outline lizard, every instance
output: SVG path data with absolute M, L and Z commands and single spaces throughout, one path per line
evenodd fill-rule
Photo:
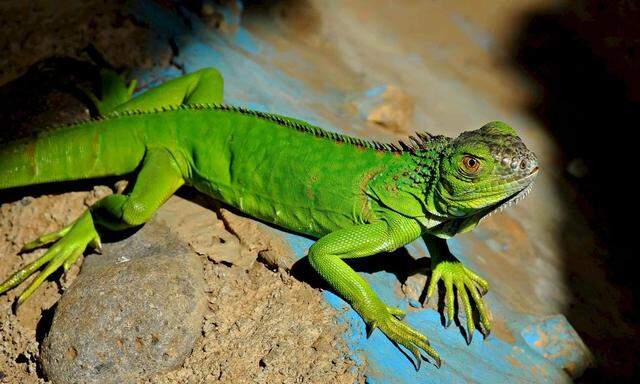
M 454 317 L 454 299 L 461 301 L 465 313 L 468 344 L 476 329 L 471 305 L 476 306 L 480 331 L 486 338 L 492 328 L 483 297 L 489 290 L 488 282 L 459 261 L 448 248 L 447 238 L 474 229 L 484 217 L 523 198 L 530 191 L 539 168 L 536 156 L 508 124 L 496 120 L 453 138 L 421 132 L 396 143 L 383 143 L 329 131 L 294 118 L 223 104 L 223 78 L 216 69 L 206 68 L 166 82 L 134 97 L 135 81 L 128 84 L 112 70 L 102 70 L 102 93 L 100 98 L 86 89 L 100 116 L 44 131 L 36 136 L 13 140 L 0 148 L 0 190 L 37 184 L 122 175 L 136 176 L 132 189 L 101 198 L 70 225 L 25 244 L 22 251 L 52 244 L 44 254 L 7 278 L 0 286 L 0 295 L 41 270 L 17 299 L 18 305 L 24 302 L 50 274 L 62 267 L 66 272 L 89 247 L 101 249 L 100 231 L 118 231 L 143 225 L 166 200 L 185 184 L 268 224 L 318 239 L 308 250 L 308 262 L 335 292 L 347 301 L 365 322 L 367 337 L 377 328 L 392 342 L 410 351 L 418 370 L 422 359 L 440 367 L 442 359 L 427 337 L 404 322 L 405 311 L 385 304 L 367 283 L 344 260 L 390 252 L 422 237 L 431 258 L 431 275 L 426 294 L 428 300 L 442 281 L 449 325 Z

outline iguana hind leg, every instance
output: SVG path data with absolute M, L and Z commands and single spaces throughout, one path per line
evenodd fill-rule
M 146 111 L 184 104 L 194 104 L 221 103 L 223 95 L 223 79 L 220 73 L 214 68 L 205 68 L 168 81 L 133 98 L 131 97 L 137 84 L 135 79 L 128 84 L 117 72 L 105 68 L 100 71 L 101 82 L 100 97 L 96 96 L 94 92 L 86 89 L 80 88 L 93 102 L 100 115 L 106 115 L 113 112 L 119 112 L 139 110 Z
M 25 245 L 24 250 L 30 250 L 51 243 L 55 244 L 41 257 L 15 273 L 0 285 L 0 294 L 18 285 L 46 264 L 45 268 L 19 298 L 19 304 L 28 298 L 48 276 L 61 266 L 68 269 L 85 250 L 88 245 L 99 245 L 100 239 L 95 227 L 94 223 L 112 230 L 120 230 L 146 222 L 163 202 L 184 183 L 182 172 L 174 157 L 165 149 L 149 149 L 131 195 L 111 195 L 99 201 L 76 221 L 63 229 L 43 236 Z M 101 70 L 102 91 L 101 98 L 96 97 L 91 91 L 83 90 L 93 100 L 101 114 L 107 114 L 114 111 L 151 110 L 172 105 L 203 103 L 218 103 L 222 101 L 223 80 L 219 72 L 213 68 L 206 68 L 169 81 L 132 99 L 131 96 L 135 87 L 135 80 L 128 84 L 113 70 L 105 69 Z
M 439 355 L 430 345 L 426 337 L 401 321 L 404 312 L 386 305 L 379 299 L 367 282 L 341 259 L 363 257 L 395 249 L 414 240 L 420 235 L 421 229 L 417 222 L 402 217 L 391 217 L 369 224 L 358 225 L 333 232 L 321 238 L 309 249 L 309 261 L 314 268 L 360 315 L 367 324 L 368 335 L 377 327 L 396 345 L 401 345 L 409 350 L 416 359 L 415 365 L 418 370 L 424 353 L 434 359 L 437 366 L 441 363 Z
M 100 200 L 72 224 L 59 231 L 43 236 L 39 239 L 27 244 L 24 248 L 31 249 L 49 243 L 54 242 L 44 255 L 12 275 L 0 285 L 0 294 L 18 285 L 46 264 L 42 271 L 19 297 L 18 305 L 25 301 L 42 283 L 50 275 L 62 265 L 66 270 L 75 262 L 88 246 L 100 247 L 100 239 L 95 224 L 114 230 L 121 230 L 142 224 L 150 219 L 155 211 L 185 182 L 182 173 L 174 158 L 168 150 L 161 148 L 148 149 L 133 189 L 129 195 L 114 194 Z
M 105 115 L 115 110 L 118 106 L 128 102 L 131 98 L 137 84 L 135 79 L 128 84 L 124 81 L 123 77 L 112 69 L 102 68 L 100 71 L 100 82 L 99 97 L 92 90 L 82 87 L 78 87 L 93 103 L 101 116 Z
M 162 107 L 175 106 L 183 104 L 192 104 L 221 103 L 223 95 L 223 80 L 221 75 L 215 68 L 206 68 L 168 81 L 155 88 L 150 89 L 142 94 L 114 108 L 114 111 L 119 112 L 135 110 L 141 110 L 145 111 L 157 109 Z

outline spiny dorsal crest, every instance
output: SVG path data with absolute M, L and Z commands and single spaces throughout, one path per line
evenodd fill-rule
M 63 127 L 70 127 L 82 124 L 109 120 L 124 117 L 160 113 L 187 110 L 212 110 L 229 111 L 264 119 L 299 131 L 308 133 L 318 137 L 326 138 L 334 141 L 374 150 L 397 153 L 406 152 L 417 154 L 422 151 L 430 148 L 434 138 L 439 138 L 426 132 L 418 132 L 413 136 L 409 136 L 409 142 L 400 141 L 396 143 L 384 143 L 373 140 L 366 140 L 323 129 L 292 118 L 285 117 L 280 115 L 248 109 L 243 107 L 224 104 L 212 103 L 208 104 L 188 104 L 163 106 L 152 110 L 132 110 L 113 112 L 101 117 L 91 118 L 57 126 L 54 128 Z

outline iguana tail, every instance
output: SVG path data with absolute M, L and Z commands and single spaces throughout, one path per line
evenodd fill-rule
M 122 119 L 109 119 L 88 121 L 39 134 L 37 137 L 21 139 L 10 143 L 0 143 L 0 190 L 15 187 L 45 183 L 125 174 L 134 171 L 143 158 L 145 150 L 144 142 L 141 134 L 142 130 L 136 129 Z

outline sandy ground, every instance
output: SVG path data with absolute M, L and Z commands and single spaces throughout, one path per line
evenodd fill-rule
M 62 291 L 77 275 L 79 268 L 75 265 L 64 278 L 46 281 L 39 292 L 35 295 L 33 300 L 20 307 L 16 314 L 13 314 L 12 305 L 18 292 L 14 291 L 0 297 L 0 371 L 6 376 L 4 380 L 9 383 L 31 383 L 40 381 L 38 364 L 39 344 L 44 336 L 43 332 L 51 318 L 52 309 L 60 297 Z M 111 192 L 106 188 L 97 188 L 89 192 L 74 192 L 58 196 L 43 196 L 38 198 L 26 197 L 17 202 L 0 206 L 0 253 L 3 257 L 0 266 L 0 275 L 4 277 L 41 255 L 44 250 L 18 255 L 21 245 L 42 233 L 46 233 L 60 228 L 80 214 L 87 205 L 97 200 L 100 196 Z
M 328 380 L 338 383 L 354 383 L 362 380 L 341 336 L 345 328 L 335 321 L 336 312 L 325 303 L 319 291 L 291 277 L 286 270 L 255 261 L 259 256 L 269 258 L 269 253 L 287 256 L 286 244 L 273 236 L 266 227 L 260 230 L 255 222 L 226 212 L 215 212 L 180 197 L 173 197 L 158 214 L 157 219 L 179 227 L 178 233 L 201 257 L 206 279 L 209 305 L 203 322 L 202 337 L 197 343 L 192 354 L 179 370 L 153 378 L 149 383 L 244 382 L 295 382 L 318 383 Z M 13 315 L 11 307 L 16 296 L 27 284 L 0 298 L 0 361 L 1 383 L 44 383 L 39 362 L 39 345 L 50 322 L 52 310 L 63 291 L 77 275 L 79 267 L 75 266 L 67 276 L 56 275 L 44 284 L 41 289 Z M 0 276 L 5 276 L 41 254 L 42 250 L 19 255 L 19 246 L 38 234 L 58 229 L 74 218 L 98 198 L 112 192 L 109 188 L 101 186 L 89 191 L 40 196 L 36 198 L 26 197 L 18 201 L 0 206 L 0 250 L 4 260 L 0 267 Z M 235 233 L 252 233 L 249 237 L 240 239 Z M 217 214 L 227 216 L 225 222 L 217 218 Z M 202 236 L 206 229 L 209 236 Z

